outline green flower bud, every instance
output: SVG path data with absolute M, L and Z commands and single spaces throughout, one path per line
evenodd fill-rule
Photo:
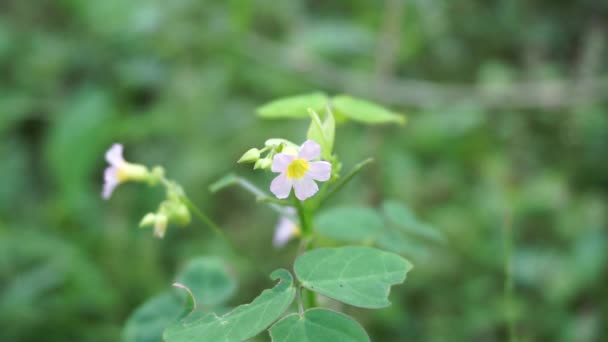
M 162 214 L 157 214 L 156 216 L 156 220 L 154 226 L 154 235 L 159 238 L 163 238 L 165 234 L 168 224 L 168 218 L 166 215 Z
M 254 166 L 254 170 L 259 169 L 267 170 L 271 168 L 272 163 L 271 159 L 267 158 L 263 159 L 260 159 L 256 162 Z
M 156 215 L 153 213 L 147 213 L 142 219 L 139 224 L 140 227 L 152 226 L 156 221 Z
M 191 221 L 191 215 L 186 205 L 182 204 L 176 206 L 174 210 L 171 214 L 170 220 L 181 226 L 185 226 L 189 224 Z
M 260 157 L 260 152 L 261 151 L 256 148 L 252 148 L 243 154 L 243 156 L 236 162 L 239 163 L 253 163 L 258 161 Z

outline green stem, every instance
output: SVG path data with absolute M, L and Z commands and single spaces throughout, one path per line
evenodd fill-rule
M 218 225 L 216 224 L 195 205 L 186 195 L 182 195 L 181 198 L 182 202 L 205 224 L 219 237 L 227 242 L 230 247 L 234 249 L 232 243 L 226 236 Z
M 344 177 L 340 178 L 334 186 L 328 190 L 322 198 L 318 202 L 318 206 L 320 206 L 333 195 L 338 191 L 345 185 L 362 169 L 366 166 L 374 161 L 373 158 L 369 158 L 354 166 Z
M 309 237 L 312 233 L 312 228 L 310 224 L 309 216 L 305 209 L 304 205 L 303 204 L 301 200 L 295 199 L 295 204 L 300 222 L 303 237 L 305 238 Z

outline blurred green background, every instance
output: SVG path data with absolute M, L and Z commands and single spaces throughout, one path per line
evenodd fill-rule
M 366 127 L 351 123 L 338 127 L 336 149 L 346 168 L 367 157 L 374 156 L 377 162 L 355 180 L 330 205 L 379 205 L 384 198 L 398 199 L 447 236 L 446 244 L 419 246 L 425 257 L 411 256 L 416 266 L 403 286 L 393 288 L 391 308 L 376 311 L 344 308 L 366 326 L 374 341 L 503 341 L 508 339 L 507 317 L 514 317 L 516 338 L 523 341 L 598 341 L 606 339 L 607 316 L 608 126 L 608 2 L 595 0 L 475 1 L 421 0 L 354 1 L 50 0 L 1 0 L 0 11 L 0 341 L 117 341 L 127 316 L 146 299 L 166 289 L 186 261 L 198 255 L 228 255 L 225 246 L 197 221 L 186 229 L 170 229 L 164 241 L 153 238 L 151 231 L 136 228 L 140 218 L 162 200 L 163 191 L 130 184 L 120 187 L 107 203 L 100 198 L 105 151 L 113 142 L 125 143 L 127 159 L 152 165 L 161 164 L 242 249 L 259 258 L 259 267 L 267 272 L 290 263 L 297 251 L 294 243 L 279 251 L 269 247 L 277 216 L 236 187 L 211 196 L 207 186 L 232 170 L 265 188 L 271 177 L 234 163 L 243 152 L 273 136 L 300 142 L 304 139 L 307 121 L 263 121 L 255 117 L 255 107 L 275 98 L 316 90 L 351 94 L 376 101 L 408 115 L 407 126 Z M 239 292 L 233 304 L 245 303 L 273 283 L 266 277 L 231 259 L 239 279 Z M 510 235 L 512 239 L 513 299 L 505 300 L 506 268 L 505 257 Z

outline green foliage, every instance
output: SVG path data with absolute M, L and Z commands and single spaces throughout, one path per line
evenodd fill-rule
M 228 265 L 220 259 L 215 257 L 200 257 L 190 261 L 177 277 L 175 281 L 187 287 L 196 301 L 194 304 L 202 311 L 221 309 L 224 304 L 232 297 L 236 289 L 236 281 L 233 275 L 229 272 Z M 135 310 L 126 323 L 123 333 L 123 341 L 128 342 L 145 342 L 162 341 L 162 335 L 164 330 L 179 319 L 183 311 L 184 301 L 189 299 L 176 289 L 172 289 L 154 297 Z
M 440 231 L 426 223 L 420 221 L 408 207 L 394 200 L 386 200 L 380 210 L 362 207 L 340 207 L 322 211 L 315 219 L 315 229 L 321 235 L 340 242 L 351 243 L 373 244 L 384 249 L 411 257 L 416 260 L 423 260 L 429 256 L 428 247 L 434 244 L 445 242 L 445 237 Z
M 298 314 L 292 314 L 285 317 L 275 324 L 270 329 L 270 333 L 272 341 L 289 342 L 364 342 L 370 340 L 363 328 L 354 320 L 348 316 L 328 309 L 315 308 L 307 310 L 302 315 Z
M 406 120 L 403 115 L 393 112 L 379 105 L 369 101 L 345 95 L 340 95 L 332 98 L 332 106 L 336 111 L 338 113 L 354 121 L 355 121 L 367 124 L 379 124 L 392 123 L 405 124 Z
M 346 94 L 378 103 L 396 113 L 407 113 L 407 124 L 366 127 L 356 124 L 339 125 L 334 149 L 346 167 L 370 155 L 376 160 L 318 207 L 322 214 L 336 206 L 383 208 L 384 197 L 406 204 L 417 220 L 442 233 L 444 244 L 390 220 L 382 212 L 384 232 L 371 245 L 404 255 L 416 263 L 415 276 L 391 292 L 392 307 L 376 311 L 347 308 L 365 327 L 373 341 L 606 341 L 608 262 L 608 199 L 608 119 L 606 101 L 606 1 L 340 1 L 87 1 L 83 0 L 45 1 L 0 0 L 0 270 L 0 341 L 118 341 L 126 318 L 142 303 L 170 286 L 180 265 L 201 253 L 219 255 L 230 261 L 241 285 L 233 301 L 238 304 L 256 296 L 268 280 L 243 261 L 237 261 L 204 225 L 194 222 L 190 229 L 170 231 L 162 243 L 136 227 L 141 216 L 157 207 L 160 190 L 125 185 L 109 203 L 99 198 L 106 149 L 113 142 L 125 143 L 128 158 L 150 165 L 164 164 L 206 214 L 223 224 L 226 233 L 266 271 L 291 262 L 300 244 L 294 242 L 279 251 L 269 246 L 278 216 L 235 186 L 213 195 L 208 192 L 209 184 L 231 170 L 242 177 L 249 169 L 233 163 L 249 148 L 269 137 L 290 137 L 301 143 L 309 122 L 305 104 L 298 120 L 257 120 L 256 106 L 294 94 Z M 363 243 L 324 238 L 313 240 L 318 247 Z M 267 193 L 268 175 L 255 174 L 249 182 Z M 513 297 L 504 296 L 508 269 L 512 269 Z M 504 241 L 510 235 L 514 244 L 509 259 Z M 349 119 L 332 107 L 337 123 Z M 508 319 L 514 322 L 515 338 L 509 336 Z M 315 109 L 322 116 L 327 101 Z
M 305 253 L 297 258 L 294 267 L 295 274 L 305 288 L 351 305 L 366 308 L 381 308 L 390 305 L 388 298 L 391 285 L 402 283 L 405 279 L 407 272 L 413 267 L 408 261 L 397 255 L 372 248 L 366 247 L 349 246 L 337 248 L 321 248 Z
M 246 340 L 255 336 L 264 330 L 280 317 L 292 302 L 295 295 L 295 289 L 293 285 L 293 279 L 290 273 L 282 268 L 272 273 L 272 279 L 279 279 L 279 283 L 272 289 L 265 290 L 249 304 L 244 304 L 221 316 L 203 311 L 195 311 L 183 320 L 167 328 L 164 333 L 164 340 L 168 342 L 193 341 L 233 341 L 237 342 Z
M 319 112 L 323 111 L 328 104 L 328 97 L 324 94 L 316 91 L 315 93 L 299 95 L 278 99 L 268 103 L 258 108 L 257 112 L 260 117 L 271 119 L 290 118 L 304 118 L 308 117 L 309 109 Z
M 362 207 L 344 207 L 324 211 L 315 218 L 315 228 L 319 234 L 326 236 L 339 241 L 350 242 L 369 242 L 374 241 L 384 228 L 382 219 L 374 209 Z

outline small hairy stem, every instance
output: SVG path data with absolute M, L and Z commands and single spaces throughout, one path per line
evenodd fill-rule
M 334 186 L 328 190 L 322 198 L 318 202 L 317 206 L 320 206 L 344 186 L 358 173 L 366 166 L 373 162 L 373 158 L 369 158 L 354 166 L 344 177 L 340 178 Z
M 180 197 L 183 202 L 195 215 L 198 218 L 205 224 L 212 229 L 213 232 L 224 241 L 229 248 L 232 254 L 238 258 L 242 259 L 246 259 L 248 263 L 252 265 L 259 273 L 266 274 L 258 265 L 258 264 L 252 261 L 256 259 L 250 256 L 246 255 L 239 251 L 235 244 L 228 238 L 217 224 L 216 224 L 206 215 L 187 197 L 187 196 L 183 195 Z

